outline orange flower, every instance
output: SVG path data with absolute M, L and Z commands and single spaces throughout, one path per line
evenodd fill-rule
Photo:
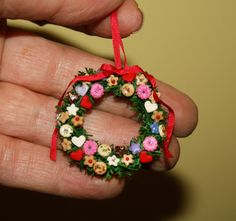
M 66 112 L 64 112 L 60 113 L 58 120 L 59 118 L 59 122 L 60 120 L 63 124 L 64 123 L 69 119 L 69 114 L 67 110 Z
M 128 166 L 134 162 L 133 157 L 133 155 L 129 154 L 130 155 L 124 154 L 122 159 L 121 162 L 125 164 L 127 166 Z
M 108 78 L 107 79 L 108 84 L 111 88 L 111 86 L 116 86 L 118 83 L 118 77 L 116 77 L 113 75 L 112 75 Z
M 95 160 L 93 155 L 88 155 L 90 156 L 86 155 L 85 158 L 84 165 L 86 165 L 90 167 L 93 167 L 96 162 L 96 160 Z
M 155 121 L 158 122 L 164 119 L 163 112 L 161 111 L 154 111 L 151 118 Z
M 80 126 L 82 126 L 84 122 L 84 118 L 82 116 L 76 115 L 72 120 L 72 122 L 75 127 Z
M 71 148 L 71 143 L 72 145 L 71 141 L 67 140 L 68 139 L 63 139 L 63 142 L 61 144 L 63 148 L 64 151 L 70 150 Z

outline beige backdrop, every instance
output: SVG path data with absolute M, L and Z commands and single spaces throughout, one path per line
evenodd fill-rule
M 236 193 L 235 163 L 236 149 L 235 133 L 236 119 L 235 115 L 236 109 L 235 89 L 236 79 L 236 29 L 236 0 L 172 0 L 166 1 L 154 0 L 144 1 L 138 0 L 139 4 L 145 15 L 143 29 L 124 41 L 130 64 L 138 64 L 151 73 L 155 73 L 156 77 L 171 84 L 190 95 L 198 105 L 200 114 L 197 130 L 188 138 L 181 140 L 182 152 L 179 163 L 169 174 L 180 188 L 178 193 L 169 194 L 167 201 L 173 200 L 182 205 L 174 211 L 168 211 L 162 216 L 162 220 L 188 221 L 211 220 L 219 221 L 224 220 L 230 221 L 236 220 Z M 10 25 L 21 27 L 39 32 L 48 34 L 61 41 L 84 49 L 102 56 L 112 57 L 111 41 L 106 39 L 100 39 L 96 37 L 91 37 L 62 28 L 47 25 L 41 28 L 26 22 L 18 21 L 9 21 Z M 157 197 L 156 201 L 157 207 L 161 204 Z M 176 194 L 179 195 L 180 201 L 176 200 Z M 168 217 L 168 213 L 173 214 Z M 171 203 L 176 206 L 175 202 Z

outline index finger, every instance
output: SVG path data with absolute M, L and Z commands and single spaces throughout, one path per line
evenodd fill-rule
M 0 80 L 23 86 L 34 91 L 59 98 L 64 91 L 68 83 L 76 73 L 75 70 L 85 67 L 90 67 L 96 69 L 103 63 L 107 63 L 112 62 L 87 53 L 86 53 L 74 48 L 49 41 L 36 36 L 33 36 L 25 33 L 21 33 L 14 31 L 8 31 L 7 38 L 2 55 L 2 66 L 0 76 Z M 159 87 L 163 100 L 171 106 L 175 110 L 176 116 L 175 135 L 180 136 L 186 136 L 192 132 L 196 125 L 197 121 L 197 107 L 189 97 L 170 86 L 161 82 L 158 82 Z M 119 115 L 127 115 L 127 103 L 114 103 L 110 98 L 107 103 L 106 101 L 97 108 L 107 110 Z

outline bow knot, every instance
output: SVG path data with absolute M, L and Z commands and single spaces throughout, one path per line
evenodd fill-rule
M 126 82 L 132 82 L 136 77 L 138 73 L 144 73 L 144 72 L 138 65 L 130 66 L 126 66 L 123 68 L 118 68 L 110 64 L 103 64 L 99 69 L 108 75 L 116 74 L 122 77 L 122 79 Z

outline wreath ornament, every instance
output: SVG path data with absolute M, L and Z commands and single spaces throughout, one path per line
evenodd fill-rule
M 156 80 L 153 76 L 144 71 L 137 65 L 131 66 L 127 66 L 124 48 L 120 35 L 116 11 L 111 14 L 111 25 L 115 62 L 115 66 L 108 64 L 103 64 L 99 70 L 87 69 L 74 78 L 68 85 L 57 105 L 57 112 L 56 127 L 52 136 L 52 142 L 50 156 L 51 160 L 56 160 L 57 139 L 60 138 L 63 151 L 69 156 L 72 165 L 75 165 L 89 175 L 104 178 L 108 180 L 114 177 L 123 178 L 121 177 L 129 176 L 138 171 L 146 165 L 151 163 L 159 158 L 163 153 L 167 158 L 171 158 L 171 154 L 168 149 L 174 126 L 175 117 L 172 109 L 160 99 L 160 93 L 158 92 Z M 117 146 L 110 144 L 101 143 L 93 138 L 83 127 L 84 121 L 84 114 L 91 109 L 96 101 L 101 99 L 106 94 L 111 94 L 119 98 L 126 98 L 131 102 L 133 107 L 138 114 L 141 125 L 138 136 L 131 139 L 129 145 Z M 124 67 L 122 67 L 122 61 L 120 55 L 120 49 L 122 49 L 124 57 Z M 71 86 L 71 90 L 67 92 Z

